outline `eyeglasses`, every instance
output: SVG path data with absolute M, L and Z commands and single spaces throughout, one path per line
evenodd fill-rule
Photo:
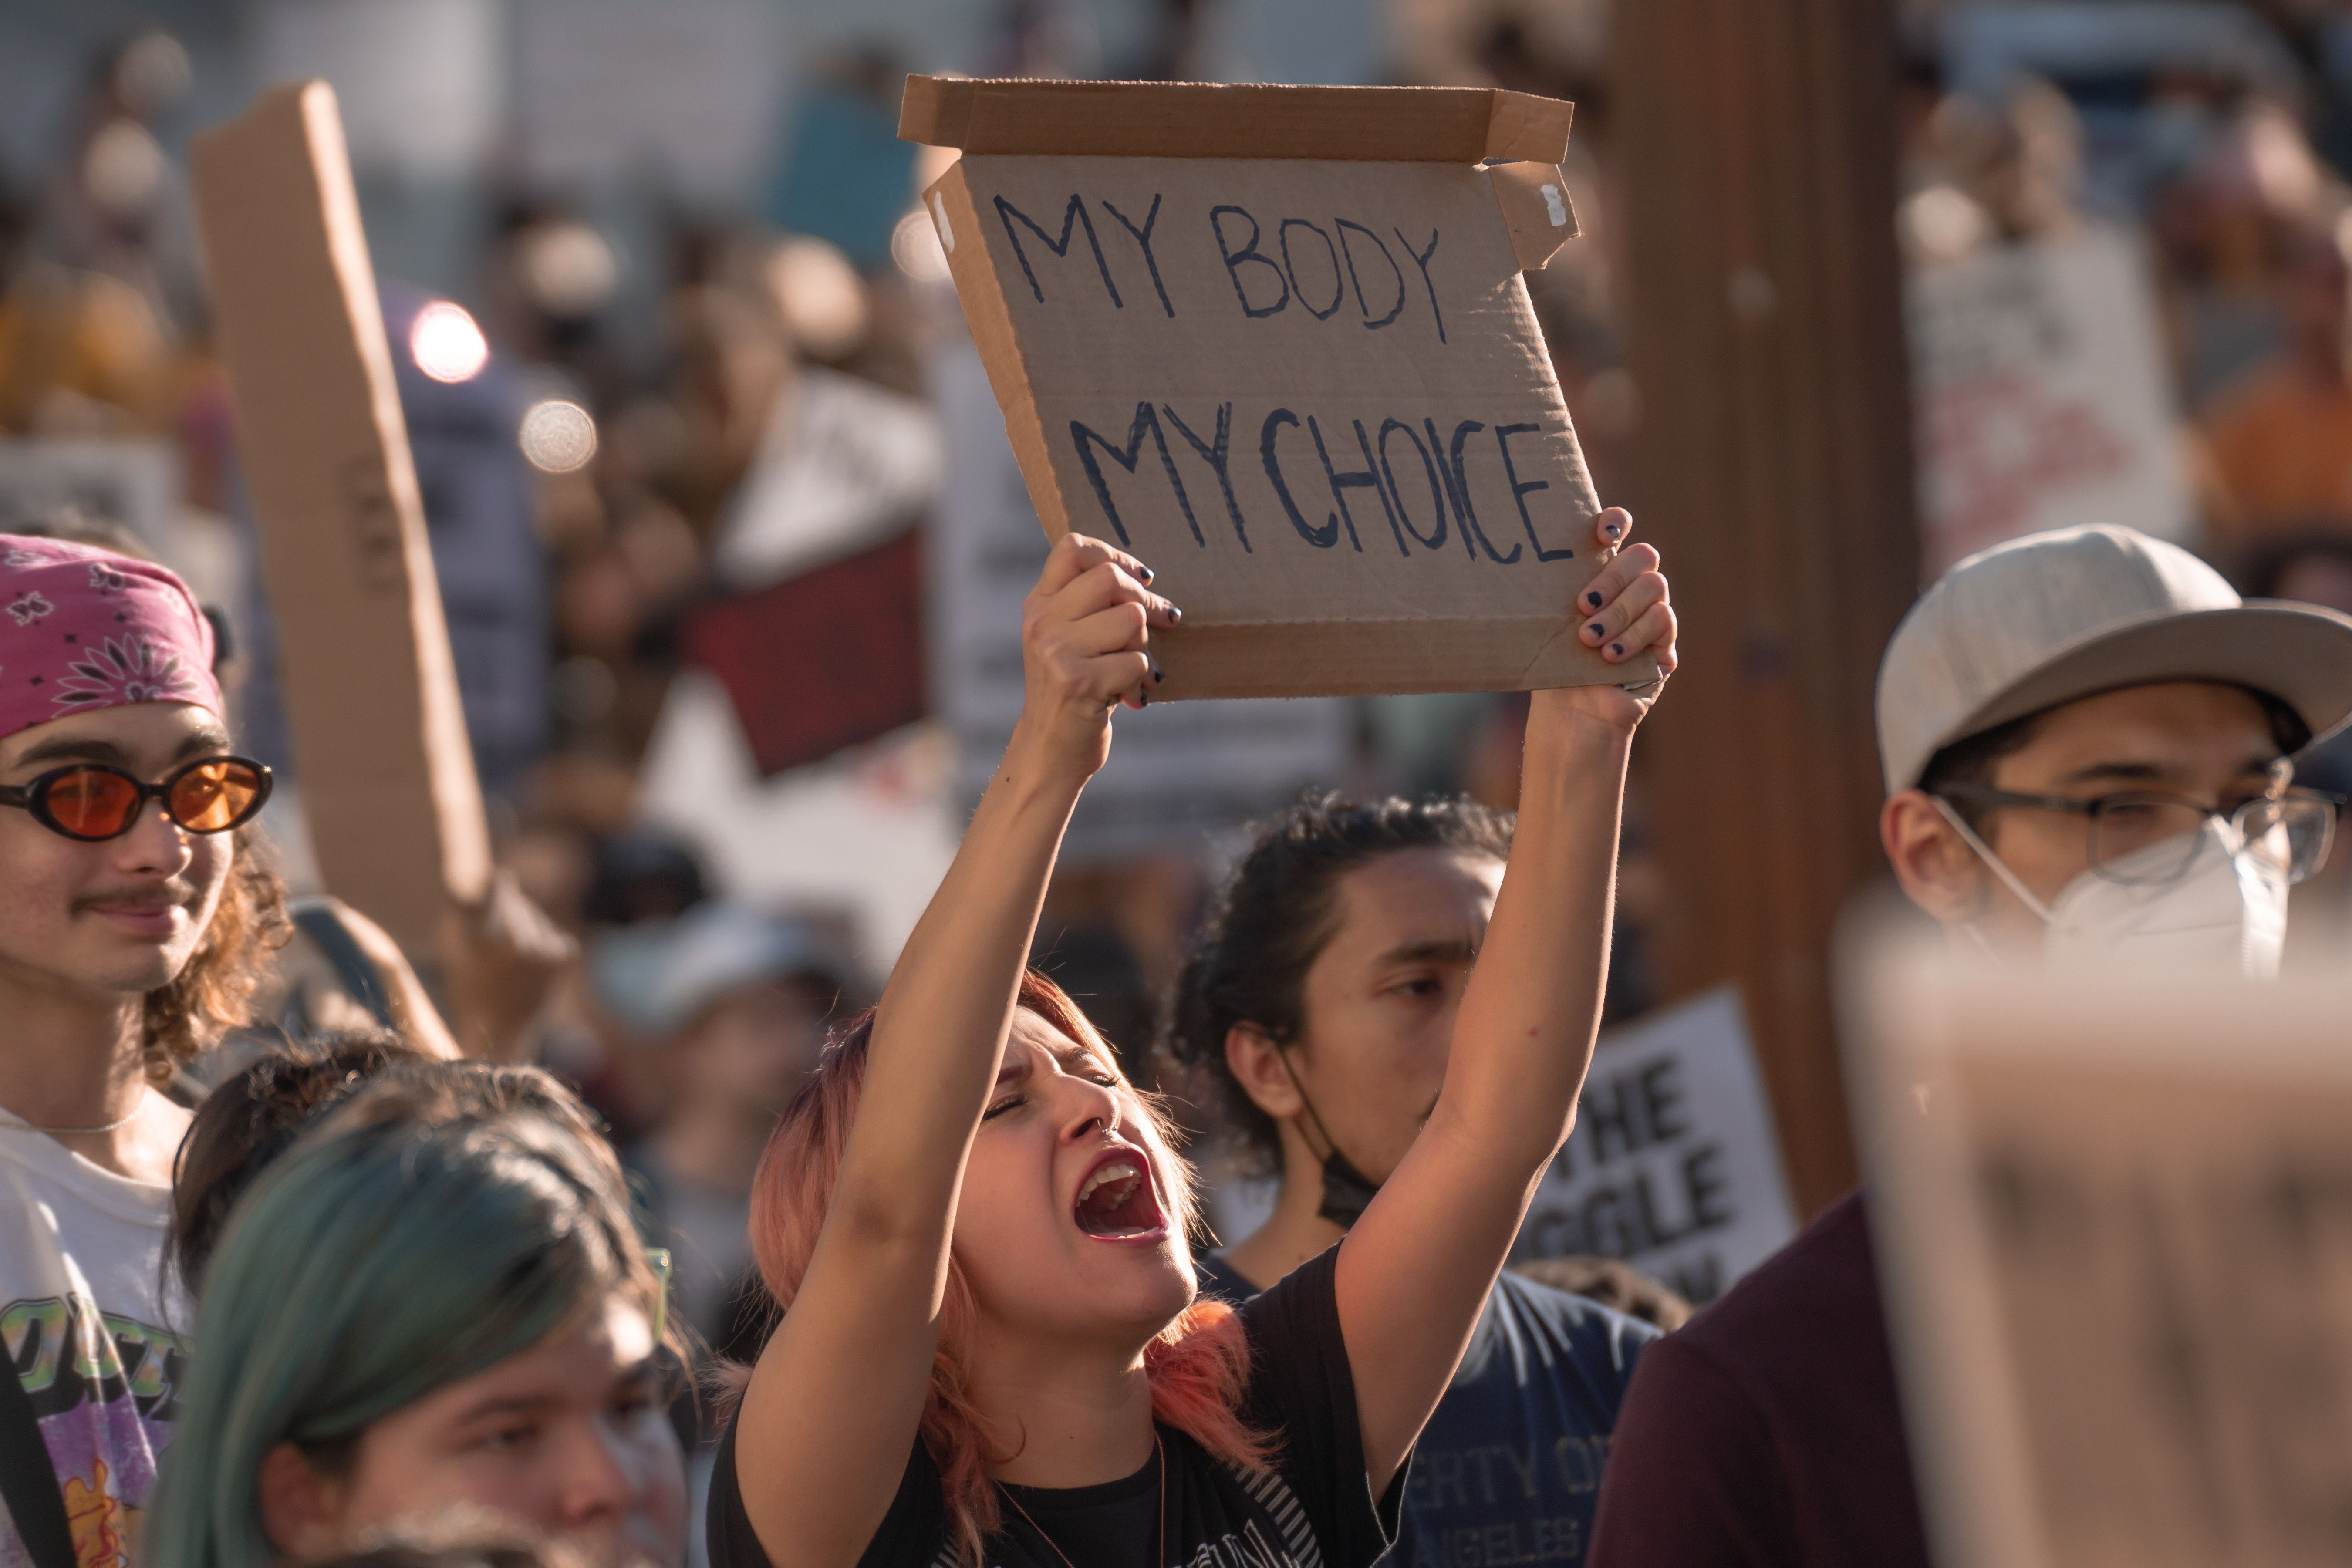
M 65 837 L 89 842 L 110 840 L 131 831 L 150 800 L 161 802 L 166 817 L 184 831 L 205 835 L 228 831 L 252 819 L 269 797 L 273 780 L 268 767 L 240 756 L 214 756 L 187 763 L 156 784 L 148 784 L 128 771 L 98 763 L 76 763 L 43 773 L 24 786 L 0 786 L 0 805 L 26 809 L 42 825 Z
M 2202 841 L 2201 828 L 2209 818 L 2224 823 L 2234 851 L 2257 857 L 2284 871 L 2292 884 L 2305 881 L 2318 871 L 2328 857 L 2342 796 L 2299 789 L 2252 798 L 2227 811 L 2162 793 L 2125 793 L 2087 799 L 2009 792 L 1979 785 L 1950 784 L 1938 792 L 1948 799 L 1986 806 L 2057 811 L 2087 817 L 2090 868 L 2107 879 L 2131 885 L 2157 885 L 2177 880 L 2189 871 Z

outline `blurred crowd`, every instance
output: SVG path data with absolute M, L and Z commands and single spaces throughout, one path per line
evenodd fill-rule
M 655 246 L 624 244 L 572 194 L 501 176 L 485 199 L 465 285 L 435 293 L 384 276 L 382 308 L 416 462 L 478 765 L 515 883 L 585 954 L 534 1022 L 527 1052 L 576 1080 L 614 1126 L 677 1247 L 682 1310 L 717 1342 L 734 1332 L 746 1186 L 769 1116 L 810 1064 L 827 1024 L 872 996 L 892 954 L 851 910 L 743 899 L 688 838 L 645 819 L 637 787 L 698 607 L 760 582 L 730 551 L 761 474 L 788 455 L 795 390 L 836 376 L 922 405 L 931 354 L 963 331 L 943 259 L 915 195 L 941 165 L 893 138 L 901 61 L 878 49 L 812 63 L 776 176 L 756 203 L 661 206 Z M 2325 0 L 2155 5 L 2095 25 L 2087 5 L 1915 5 L 1905 13 L 1900 237 L 1914 277 L 2095 226 L 2126 232 L 2146 253 L 2200 549 L 2249 591 L 2352 608 L 2352 8 Z M 294 784 L 269 817 L 299 888 L 299 772 L 278 705 L 270 622 L 201 273 L 185 170 L 191 56 L 169 32 L 131 31 L 93 58 L 44 160 L 0 171 L 0 441 L 11 455 L 131 441 L 168 449 L 177 488 L 161 514 L 132 516 L 103 489 L 4 490 L 9 530 L 136 542 L 187 575 L 227 631 L 240 733 Z M 1395 80 L 1491 83 L 1578 101 L 1568 174 L 1585 237 L 1528 282 L 1601 495 L 1622 500 L 1642 396 L 1623 363 L 1606 1 L 1396 0 L 1389 16 Z M 1227 845 L 1206 842 L 1126 866 L 1084 866 L 1057 883 L 1040 948 L 1122 1047 L 1139 1044 Z M 1514 801 L 1524 698 L 1373 699 L 1358 704 L 1351 785 Z M 1066 6 L 1009 7 L 977 71 L 1178 75 L 1200 68 L 1211 6 L 1164 5 L 1138 58 L 1105 61 Z M 1641 943 L 1664 896 L 1644 837 L 1636 763 L 1610 1010 L 1622 1020 L 1656 1000 Z

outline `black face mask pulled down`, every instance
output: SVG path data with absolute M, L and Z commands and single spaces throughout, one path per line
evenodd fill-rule
M 1345 1229 L 1349 1229 L 1367 1209 L 1381 1185 L 1364 1175 L 1333 1145 L 1322 1166 L 1323 1197 L 1318 1215 Z
M 1290 1067 L 1286 1054 L 1276 1053 L 1300 1100 L 1302 1107 L 1328 1151 L 1322 1162 L 1323 1196 L 1318 1215 L 1348 1231 L 1361 1217 L 1381 1184 L 1362 1173 L 1339 1149 Z

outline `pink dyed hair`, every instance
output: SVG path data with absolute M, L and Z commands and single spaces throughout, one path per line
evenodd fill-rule
M 874 1016 L 869 1009 L 828 1047 L 814 1074 L 789 1102 L 763 1153 L 751 1188 L 751 1239 L 765 1284 L 781 1308 L 788 1310 L 804 1277 L 826 1215 L 864 1084 Z M 1251 1357 L 1239 1319 L 1226 1303 L 1203 1298 L 1188 1306 L 1147 1345 L 1143 1356 L 1156 1419 L 1192 1436 L 1212 1454 L 1253 1473 L 1265 1470 L 1276 1439 L 1244 1424 L 1235 1410 L 1246 1385 Z M 979 1568 L 984 1538 L 1001 1526 L 999 1496 L 989 1471 L 1014 1457 L 991 1432 L 964 1391 L 978 1308 L 962 1270 L 950 1256 L 940 1332 L 919 1433 L 940 1472 L 950 1526 L 961 1561 Z M 1158 1162 L 1174 1220 L 1190 1233 L 1198 1207 L 1187 1162 L 1174 1151 L 1173 1130 L 1158 1104 L 1129 1085 L 1108 1044 L 1055 982 L 1031 970 L 1022 977 L 1018 1004 L 1101 1059 L 1140 1105 L 1165 1158 Z

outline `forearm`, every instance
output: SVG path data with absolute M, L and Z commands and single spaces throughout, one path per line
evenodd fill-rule
M 860 1111 L 843 1162 L 838 1199 L 884 1225 L 938 1225 L 941 1237 L 964 1154 L 995 1077 L 1048 880 L 1083 780 L 1046 766 L 1024 729 L 1019 731 L 979 805 L 958 854 L 895 965 L 877 1010 Z
M 1528 731 L 1517 830 L 1502 889 L 1458 1016 L 1439 1111 L 1494 1158 L 1507 1158 L 1533 1175 L 1565 1140 L 1591 1058 L 1605 983 L 1629 732 L 1565 710 L 1555 693 L 1538 693 Z

